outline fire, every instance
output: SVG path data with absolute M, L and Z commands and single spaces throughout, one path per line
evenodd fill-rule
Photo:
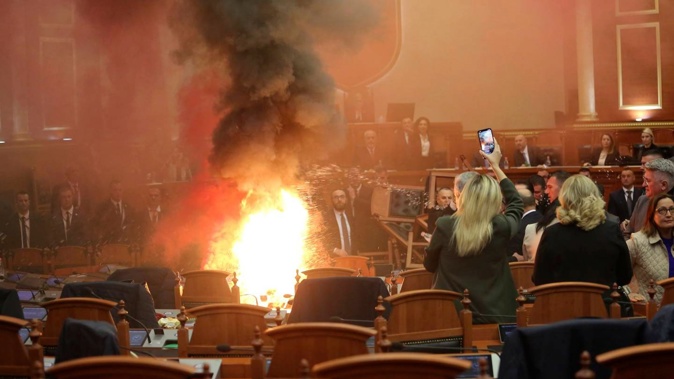
M 238 224 L 226 223 L 211 243 L 211 254 L 205 268 L 236 271 L 242 294 L 250 294 L 258 297 L 267 295 L 270 304 L 281 304 L 284 300 L 282 295 L 294 293 L 295 270 L 303 267 L 307 256 L 311 254 L 311 248 L 306 245 L 309 229 L 309 213 L 303 200 L 291 190 L 283 189 L 276 193 L 249 195 L 241 204 L 242 216 Z M 249 302 L 244 296 L 241 301 Z M 259 305 L 267 305 L 262 300 Z

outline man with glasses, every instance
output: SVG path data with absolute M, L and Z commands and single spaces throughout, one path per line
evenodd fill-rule
M 634 206 L 631 218 L 621 223 L 621 228 L 626 234 L 635 232 L 641 230 L 645 222 L 649 200 L 658 194 L 665 192 L 671 193 L 674 187 L 674 162 L 663 158 L 659 158 L 645 163 L 643 178 L 644 196 L 640 197 Z

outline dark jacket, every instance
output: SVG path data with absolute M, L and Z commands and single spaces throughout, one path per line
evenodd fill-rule
M 66 245 L 83 246 L 89 244 L 91 241 L 91 234 L 88 220 L 85 216 L 82 211 L 75 209 L 72 215 L 70 228 L 66 236 L 63 217 L 60 208 L 58 208 L 52 217 L 50 225 L 50 246 L 62 246 Z
M 621 164 L 620 156 L 617 152 L 613 152 L 615 153 L 608 154 L 605 161 L 603 165 L 608 166 L 612 166 Z M 592 156 L 591 161 L 591 165 L 595 166 L 600 164 L 598 163 L 601 153 L 601 148 L 594 150 Z
M 617 216 L 622 221 L 631 217 L 631 214 L 628 210 L 624 189 L 620 187 L 620 189 L 610 193 L 609 197 L 608 206 L 608 212 Z M 634 209 L 634 205 L 636 205 L 638 198 L 644 194 L 644 189 L 639 187 L 634 186 L 632 196 L 633 201 L 633 205 L 632 209 Z
M 507 250 L 510 239 L 516 234 L 523 211 L 523 204 L 512 182 L 505 178 L 500 184 L 507 204 L 506 212 L 496 215 L 492 220 L 493 233 L 490 241 L 479 254 L 463 257 L 459 256 L 452 238 L 456 216 L 440 218 L 430 243 L 426 250 L 424 266 L 429 272 L 435 273 L 435 282 L 433 288 L 449 290 L 461 293 L 466 289 L 470 290 L 471 307 L 475 324 L 492 323 L 515 322 L 516 299 L 517 293 L 509 267 Z
M 522 245 L 526 227 L 528 225 L 537 223 L 544 216 L 539 212 L 535 210 L 529 213 L 520 220 L 518 230 L 516 235 L 510 240 L 508 254 L 511 255 L 514 253 L 522 254 Z
M 41 217 L 36 211 L 30 211 L 28 220 L 29 228 L 28 234 L 29 238 L 29 247 L 34 248 L 48 247 L 48 229 L 46 220 Z M 11 249 L 22 248 L 20 215 L 15 212 L 10 216 L 2 226 L 2 231 L 6 236 L 4 243 L 4 247 Z
M 528 144 L 527 149 L 531 166 L 534 167 L 540 165 L 544 165 L 546 158 L 538 147 L 529 145 Z M 525 165 L 525 160 L 523 155 L 520 151 L 516 149 L 514 155 L 514 167 L 519 167 Z
M 614 282 L 620 285 L 625 285 L 630 282 L 632 275 L 632 268 L 628 249 L 617 223 L 606 221 L 593 229 L 586 232 L 574 224 L 570 225 L 555 224 L 545 229 L 536 256 L 533 277 L 533 282 L 537 285 L 568 281 L 576 281 L 596 283 L 611 286 Z

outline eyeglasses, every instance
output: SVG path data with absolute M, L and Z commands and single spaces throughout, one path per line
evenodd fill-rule
M 656 210 L 657 213 L 662 216 L 666 216 L 667 214 L 668 213 L 672 215 L 674 215 L 674 206 L 672 206 L 668 208 L 665 207 L 661 207 L 657 209 Z

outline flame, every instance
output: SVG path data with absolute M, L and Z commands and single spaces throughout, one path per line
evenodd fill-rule
M 313 249 L 306 244 L 309 233 L 309 212 L 303 200 L 292 190 L 282 189 L 276 193 L 250 193 L 241 203 L 242 216 L 239 222 L 226 222 L 216 234 L 211 244 L 211 253 L 205 266 L 206 269 L 216 269 L 236 272 L 242 294 L 251 294 L 257 297 L 268 295 L 270 305 L 283 303 L 283 294 L 294 294 L 295 270 L 304 266 Z

